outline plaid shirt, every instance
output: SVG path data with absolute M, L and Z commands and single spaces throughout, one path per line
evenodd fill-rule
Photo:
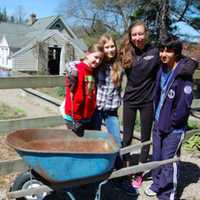
M 118 87 L 113 84 L 110 75 L 112 65 L 105 67 L 105 82 L 106 83 L 102 84 L 97 83 L 97 106 L 98 110 L 102 110 L 113 111 L 117 109 L 121 104 L 121 99 L 122 101 L 121 94 L 121 87 Z
M 105 79 L 104 84 L 100 84 L 97 79 L 97 100 L 96 98 L 97 108 L 99 110 L 114 111 L 117 109 L 118 109 L 121 104 L 122 97 L 121 96 L 121 87 L 115 86 L 112 82 L 110 75 L 111 70 L 112 66 L 110 65 L 111 66 L 106 66 L 105 71 Z M 80 62 L 78 61 L 73 61 L 66 64 L 66 67 L 67 75 L 72 78 L 70 78 L 71 85 L 74 85 L 74 83 L 72 82 L 76 81 L 77 71 L 76 67 L 75 65 Z

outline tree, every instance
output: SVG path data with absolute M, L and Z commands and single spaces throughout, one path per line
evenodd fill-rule
M 15 23 L 15 19 L 14 16 L 10 16 L 10 21 L 11 23 Z
M 8 18 L 6 9 L 5 7 L 2 11 L 0 7 L 0 22 L 7 22 L 8 20 Z
M 122 32 L 128 28 L 129 23 L 130 19 L 129 16 L 133 9 L 135 0 L 114 0 L 116 1 L 110 0 L 76 0 L 70 1 L 70 5 L 67 0 L 61 5 L 60 4 L 59 11 L 62 13 L 69 19 L 70 18 L 76 19 L 76 24 L 78 20 L 79 24 L 83 23 L 88 25 L 92 25 L 97 20 L 101 20 L 101 22 L 109 31 Z
M 15 21 L 16 23 L 20 23 L 20 24 L 25 22 L 25 17 L 26 13 L 24 7 L 22 5 L 18 5 L 20 6 L 16 7 L 15 12 Z
M 80 24 L 94 28 L 95 21 L 101 20 L 101 22 L 108 31 L 113 31 L 122 34 L 126 31 L 130 23 L 138 19 L 145 21 L 148 27 L 153 38 L 157 39 L 166 35 L 170 34 L 174 34 L 174 30 L 178 27 L 175 25 L 179 22 L 184 22 L 190 25 L 196 30 L 200 32 L 200 17 L 200 1 L 198 0 L 135 0 L 74 0 L 69 2 L 69 0 L 64 0 L 65 4 L 62 4 L 59 10 L 69 19 L 77 19 L 76 24 Z
M 160 38 L 165 36 L 169 34 L 174 34 L 174 30 L 176 30 L 177 26 L 176 24 L 179 22 L 184 22 L 188 24 L 193 27 L 196 31 L 200 32 L 200 25 L 199 27 L 200 21 L 199 15 L 200 13 L 200 2 L 197 0 L 149 0 L 148 2 L 141 0 L 136 10 L 134 10 L 131 16 L 132 21 L 139 18 L 144 20 L 148 26 L 154 38 Z

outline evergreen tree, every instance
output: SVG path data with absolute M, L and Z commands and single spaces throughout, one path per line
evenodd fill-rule
M 8 20 L 12 23 L 15 23 L 15 19 L 14 16 L 10 16 L 10 20 Z
M 8 20 L 8 18 L 6 8 L 3 8 L 3 11 L 0 7 L 0 22 L 7 22 Z

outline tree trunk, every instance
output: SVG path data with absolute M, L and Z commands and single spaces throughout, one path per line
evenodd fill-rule
M 160 21 L 159 19 L 160 23 L 159 36 L 159 40 L 164 37 L 168 36 L 169 30 L 169 22 L 168 24 L 169 16 L 169 0 L 162 0 L 161 2 L 160 17 Z

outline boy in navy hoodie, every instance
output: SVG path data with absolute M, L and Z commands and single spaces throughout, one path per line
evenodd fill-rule
M 162 62 L 161 67 L 158 73 L 155 91 L 155 120 L 153 132 L 153 155 L 152 157 L 154 161 L 158 161 L 172 158 L 179 154 L 180 147 L 185 134 L 185 129 L 189 115 L 192 101 L 192 76 L 196 67 L 196 62 L 191 59 L 187 58 L 182 55 L 182 43 L 169 37 L 161 42 L 160 47 L 160 58 Z M 151 196 L 157 195 L 159 200 L 172 200 L 176 199 L 176 191 L 179 168 L 179 162 L 178 162 L 160 166 L 162 167 L 152 170 L 152 174 L 153 182 L 150 187 L 145 190 L 146 195 Z

